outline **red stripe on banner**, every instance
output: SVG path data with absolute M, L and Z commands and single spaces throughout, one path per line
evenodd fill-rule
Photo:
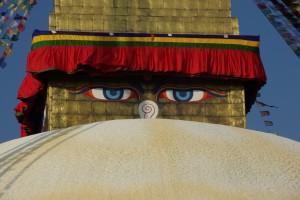
M 27 61 L 27 71 L 37 73 L 49 70 L 59 70 L 68 73 L 73 73 L 80 70 L 80 65 L 89 65 L 101 72 L 105 73 L 119 71 L 135 71 L 160 72 L 171 72 L 180 73 L 188 75 L 197 75 L 203 73 L 214 76 L 225 76 L 229 78 L 254 79 L 262 82 L 266 82 L 266 77 L 260 57 L 258 53 L 240 50 L 222 49 L 194 48 L 169 48 L 160 47 L 122 46 L 113 47 L 105 46 L 96 47 L 94 46 L 53 46 L 51 47 L 44 47 L 36 49 L 30 52 Z

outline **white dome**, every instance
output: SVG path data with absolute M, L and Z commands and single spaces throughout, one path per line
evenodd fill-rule
M 45 199 L 132 199 L 231 199 L 270 199 L 274 200 L 293 199 L 300 199 L 300 143 L 274 135 L 233 127 L 196 122 L 158 119 L 152 120 L 120 120 L 100 122 L 47 132 L 7 142 L 0 145 L 0 199 L 20 199 L 24 200 Z

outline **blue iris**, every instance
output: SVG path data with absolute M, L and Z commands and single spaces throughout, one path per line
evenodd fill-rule
M 174 90 L 173 92 L 173 96 L 176 101 L 186 102 L 191 100 L 193 96 L 193 91 L 191 90 Z
M 123 97 L 124 91 L 123 89 L 103 89 L 103 93 L 104 97 L 108 100 L 119 100 Z

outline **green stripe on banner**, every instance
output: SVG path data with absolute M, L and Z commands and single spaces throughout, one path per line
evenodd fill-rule
M 32 46 L 32 50 L 43 47 L 52 46 L 70 46 L 74 45 L 85 46 L 135 46 L 156 47 L 164 47 L 185 48 L 203 48 L 220 49 L 241 50 L 249 51 L 254 52 L 258 52 L 259 49 L 256 47 L 247 46 L 243 45 L 229 44 L 222 44 L 200 43 L 184 43 L 162 42 L 139 42 L 133 41 L 135 42 L 127 41 L 94 41 L 72 40 L 50 40 L 48 41 L 43 41 L 35 43 Z

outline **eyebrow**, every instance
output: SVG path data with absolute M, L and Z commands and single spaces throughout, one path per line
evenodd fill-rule
M 84 92 L 88 90 L 99 86 L 104 87 L 109 87 L 116 88 L 121 86 L 108 86 L 108 85 L 104 83 L 105 84 L 95 84 L 87 85 L 78 90 L 68 90 L 69 93 L 75 94 L 79 94 Z M 126 77 L 120 77 L 120 79 L 121 79 L 128 84 L 133 88 L 137 90 L 139 92 L 143 94 L 144 93 L 144 89 L 142 87 L 138 82 L 133 80 Z M 123 85 L 122 87 L 127 87 Z M 124 84 L 126 84 L 125 82 Z
M 122 79 L 123 79 L 133 87 L 143 94 L 144 93 L 144 89 L 142 88 L 141 84 L 140 84 L 136 81 L 126 77 L 122 77 Z
M 163 85 L 167 84 L 170 80 L 174 80 L 176 78 L 173 77 L 169 77 L 164 80 L 156 84 L 152 90 L 152 94 L 156 94 Z

